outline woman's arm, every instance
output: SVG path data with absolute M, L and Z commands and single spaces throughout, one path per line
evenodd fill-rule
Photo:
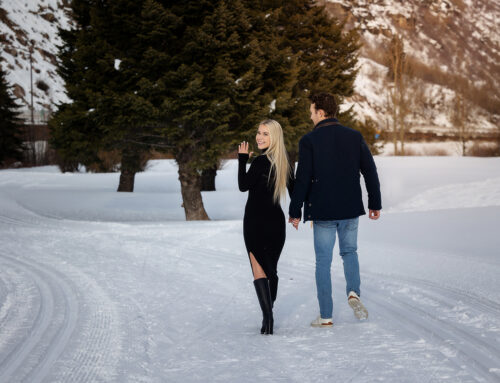
M 249 158 L 249 154 L 245 153 L 239 153 L 238 158 L 239 162 L 238 181 L 239 190 L 242 192 L 245 192 L 252 188 L 257 182 L 259 178 L 262 173 L 262 168 L 261 170 L 259 164 L 260 162 L 259 157 L 255 158 L 250 167 L 248 172 L 246 172 L 246 164 Z

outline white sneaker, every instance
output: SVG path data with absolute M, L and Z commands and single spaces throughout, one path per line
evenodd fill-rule
M 321 318 L 321 316 L 318 316 L 315 320 L 311 322 L 311 326 L 314 327 L 332 327 L 333 325 L 332 318 Z
M 354 291 L 350 291 L 348 297 L 348 303 L 353 310 L 355 315 L 357 319 L 362 320 L 364 320 L 368 318 L 368 312 L 364 305 L 362 303 L 359 297 Z

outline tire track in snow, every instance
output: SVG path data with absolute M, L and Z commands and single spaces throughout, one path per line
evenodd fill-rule
M 0 279 L 0 289 L 2 293 L 0 311 L 0 372 L 2 364 L 16 340 L 26 329 L 31 327 L 39 309 L 38 305 L 40 301 L 39 292 L 37 287 L 27 275 L 10 264 L 2 261 L 0 256 L 0 267 L 2 271 L 2 279 Z
M 0 227 L 3 226 L 11 227 L 14 226 L 35 227 L 39 228 L 46 225 L 42 222 L 41 217 L 37 215 L 31 211 L 19 205 L 11 196 L 0 191 Z M 20 217 L 25 219 L 18 218 Z
M 373 283 L 379 276 L 369 273 L 362 273 L 363 284 L 368 287 L 369 295 L 363 298 L 369 309 L 371 301 L 373 307 L 382 308 L 389 320 L 397 322 L 403 328 L 425 339 L 431 344 L 453 349 L 455 354 L 459 356 L 462 362 L 458 362 L 455 358 L 446 358 L 457 366 L 457 371 L 462 371 L 463 361 L 472 370 L 476 372 L 475 377 L 479 376 L 487 382 L 498 382 L 498 375 L 494 375 L 494 371 L 500 367 L 500 349 L 492 342 L 486 342 L 473 336 L 449 322 L 436 317 L 432 313 L 420 308 L 413 306 L 402 299 L 392 300 L 391 304 L 387 304 L 387 291 L 382 290 Z M 469 294 L 461 294 L 461 291 L 448 288 L 441 288 L 444 300 L 448 295 L 455 299 L 475 303 L 477 299 Z M 405 283 L 401 286 L 422 290 L 422 286 L 429 286 L 438 291 L 438 285 L 431 282 L 414 281 L 410 279 L 404 279 Z M 307 272 L 296 263 L 294 266 L 288 265 L 281 265 L 280 269 L 298 276 L 308 276 Z M 497 313 L 495 309 L 496 303 L 480 298 L 480 307 L 484 310 L 493 314 Z M 313 273 L 310 278 L 314 278 Z M 416 317 L 420 320 L 412 319 Z
M 43 265 L 23 255 L 8 256 L 5 247 L 0 254 L 0 260 L 24 273 L 38 295 L 32 305 L 39 306 L 39 313 L 17 312 L 28 306 L 21 300 L 23 294 L 9 298 L 4 309 L 11 320 L 10 332 L 20 334 L 14 324 L 24 320 L 24 332 L 16 338 L 6 336 L 3 326 L 7 322 L 0 322 L 2 326 L 0 342 L 12 339 L 15 344 L 5 356 L 3 363 L 0 354 L 0 382 L 9 376 L 15 376 L 17 380 L 41 381 L 45 378 L 71 382 L 90 381 L 108 381 L 114 378 L 119 359 L 121 344 L 119 317 L 115 304 L 95 281 L 84 273 L 63 261 L 65 266 L 56 268 L 51 265 L 61 265 L 61 261 L 41 252 L 36 258 L 46 260 Z M 12 201 L 1 207 L 0 229 L 20 230 L 24 228 L 49 229 L 60 231 L 60 220 L 56 217 L 43 217 L 20 205 L 11 198 L 5 198 Z M 74 332 L 76 325 L 79 332 Z M 13 248 L 12 255 L 17 251 Z
M 36 226 L 36 225 L 26 222 L 16 219 L 14 219 L 4 215 L 0 215 L 0 224 L 10 227 L 14 225 L 15 226 L 21 227 L 30 226 Z
M 466 291 L 441 285 L 431 281 L 422 280 L 420 279 L 389 275 L 377 273 L 369 272 L 369 277 L 373 276 L 380 279 L 381 278 L 387 279 L 388 278 L 407 284 L 413 287 L 418 287 L 420 291 L 424 291 L 429 295 L 440 297 L 453 297 L 456 302 L 463 302 L 479 311 L 479 310 L 490 313 L 496 318 L 500 318 L 500 304 L 487 298 L 477 296 Z
M 486 298 L 477 296 L 454 288 L 441 286 L 435 283 L 412 278 L 391 277 L 393 283 L 388 284 L 388 288 L 384 286 L 384 290 L 392 289 L 394 291 L 412 289 L 411 296 L 412 303 L 423 305 L 433 312 L 432 316 L 449 324 L 449 320 L 442 319 L 444 315 L 448 319 L 455 320 L 460 331 L 464 332 L 460 327 L 467 327 L 474 331 L 480 329 L 487 331 L 492 327 L 495 332 L 500 329 L 500 310 L 496 309 L 497 303 Z M 500 346 L 498 342 L 490 339 L 483 334 L 479 334 L 480 338 L 477 338 L 477 342 L 481 343 L 486 347 L 493 348 L 500 361 Z M 466 315 L 467 321 L 459 321 L 457 309 Z M 475 321 L 482 320 L 480 327 L 469 325 Z M 490 328 L 484 327 L 487 321 Z M 470 335 L 466 331 L 465 334 Z
M 45 379 L 70 382 L 108 381 L 113 380 L 120 353 L 121 341 L 119 334 L 119 325 L 114 305 L 93 279 L 69 265 L 65 265 L 65 275 L 51 266 L 43 265 L 32 260 L 22 260 L 0 252 L 0 261 L 22 271 L 35 287 L 38 292 L 39 311 L 32 315 L 30 326 L 24 332 L 22 338 L 18 337 L 14 339 L 15 345 L 0 363 L 0 381 L 41 381 Z M 13 305 L 19 306 L 17 299 Z
M 112 381 L 116 378 L 116 369 L 121 353 L 121 342 L 120 329 L 121 325 L 115 304 L 107 295 L 95 280 L 77 268 L 64 262 L 64 273 L 73 281 L 77 288 L 77 293 L 82 305 L 78 333 L 74 338 L 64 355 L 58 363 L 57 370 L 52 373 L 58 381 L 75 383 L 79 382 Z
M 498 349 L 474 337 L 456 326 L 452 323 L 438 318 L 430 312 L 409 303 L 409 301 L 402 298 L 396 298 L 372 284 L 372 281 L 364 284 L 368 285 L 370 293 L 364 299 L 367 303 L 371 302 L 376 307 L 383 310 L 403 327 L 428 341 L 432 344 L 437 344 L 448 353 L 447 359 L 456 365 L 460 371 L 465 361 L 468 368 L 475 371 L 475 379 L 479 376 L 489 382 L 498 382 L 498 377 L 493 374 L 491 369 L 499 367 Z M 453 352 L 449 352 L 451 348 Z
M 78 308 L 73 288 L 57 274 L 32 262 L 30 264 L 0 252 L 1 261 L 9 264 L 15 268 L 21 269 L 33 282 L 38 290 L 40 299 L 39 309 L 31 328 L 2 361 L 0 365 L 0 381 L 10 381 L 21 376 L 25 379 L 40 381 L 46 377 L 54 363 L 63 351 L 71 336 L 77 322 Z M 63 310 L 62 317 L 57 310 Z M 61 301 L 64 302 L 61 308 Z

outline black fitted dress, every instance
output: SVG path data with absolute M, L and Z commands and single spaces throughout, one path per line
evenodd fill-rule
M 253 160 L 248 172 L 246 172 L 246 164 L 249 158 L 248 154 L 239 154 L 239 164 L 238 181 L 240 192 L 249 191 L 243 222 L 243 231 L 245 244 L 248 254 L 251 252 L 264 271 L 269 280 L 272 300 L 276 299 L 278 282 L 277 265 L 286 238 L 286 226 L 285 217 L 280 204 L 273 201 L 274 180 L 274 173 L 271 174 L 270 182 L 268 181 L 271 164 L 264 151 L 264 153 Z M 292 170 L 287 183 L 288 191 L 291 196 L 294 182 L 293 172 Z

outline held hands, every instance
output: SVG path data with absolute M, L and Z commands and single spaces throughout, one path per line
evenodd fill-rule
M 376 220 L 380 218 L 380 210 L 369 210 L 369 218 L 373 220 Z
M 238 147 L 238 153 L 243 154 L 249 154 L 250 158 L 252 156 L 253 152 L 248 152 L 249 145 L 248 142 L 244 141 L 240 143 Z
M 292 224 L 295 229 L 298 230 L 298 227 L 300 222 L 300 218 L 292 218 L 290 216 L 288 222 Z

